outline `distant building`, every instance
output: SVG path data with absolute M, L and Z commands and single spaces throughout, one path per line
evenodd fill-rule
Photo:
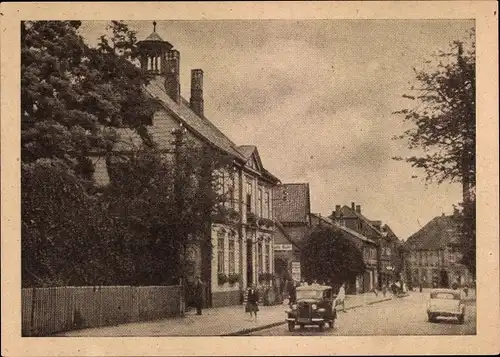
M 276 275 L 281 278 L 288 279 L 292 279 L 298 281 L 302 280 L 301 258 L 302 246 L 302 242 L 298 243 L 289 235 L 286 228 L 277 220 L 274 238 L 274 267 Z
M 191 96 L 189 102 L 181 97 L 180 82 L 180 53 L 168 42 L 163 40 L 154 30 L 145 40 L 137 42 L 140 53 L 140 66 L 153 77 L 144 89 L 149 96 L 157 99 L 158 107 L 148 126 L 148 131 L 162 152 L 167 153 L 172 150 L 172 130 L 182 128 L 186 130 L 184 139 L 194 144 L 206 144 L 233 158 L 233 167 L 225 172 L 220 172 L 220 190 L 227 198 L 224 207 L 236 214 L 236 221 L 230 222 L 212 220 L 207 236 L 211 238 L 211 250 L 202 244 L 202 237 L 190 237 L 186 252 L 185 260 L 189 281 L 198 275 L 207 283 L 209 290 L 205 300 L 208 306 L 219 306 L 237 304 L 241 302 L 242 291 L 250 284 L 258 283 L 259 273 L 273 273 L 274 262 L 273 187 L 280 181 L 263 167 L 257 148 L 251 145 L 238 146 L 205 117 L 203 91 L 203 72 L 200 68 L 191 70 Z M 135 131 L 128 129 L 119 130 L 121 139 L 112 151 L 116 153 L 131 152 L 139 147 L 142 141 Z M 110 182 L 108 163 L 114 160 L 107 160 L 103 154 L 96 153 L 93 158 L 95 168 L 94 179 L 98 185 L 105 186 Z M 232 277 L 232 283 L 220 277 Z M 168 153 L 164 157 L 168 161 Z
M 359 274 L 356 278 L 351 281 L 347 282 L 347 292 L 352 294 L 370 292 L 378 285 L 378 243 L 351 229 L 344 225 L 342 225 L 318 214 L 313 213 L 311 216 L 311 224 L 314 228 L 319 225 L 326 225 L 342 233 L 343 237 L 353 243 L 362 253 L 364 262 L 366 266 L 366 270 L 363 274 Z
M 273 191 L 275 214 L 276 221 L 280 223 L 276 232 L 276 240 L 282 244 L 287 244 L 284 246 L 276 245 L 275 248 L 275 264 L 278 263 L 278 267 L 285 259 L 287 267 L 287 272 L 292 279 L 297 280 L 302 280 L 302 272 L 300 254 L 300 249 L 310 232 L 310 192 L 308 183 L 288 183 L 275 186 Z
M 391 264 L 390 264 L 394 279 L 404 278 L 404 270 L 403 243 L 396 235 L 392 230 L 388 224 L 385 224 L 381 226 L 382 233 L 387 237 L 387 246 L 391 249 L 390 260 Z
M 408 238 L 404 244 L 405 258 L 405 266 L 407 281 L 414 286 L 418 286 L 420 283 L 424 287 L 430 287 L 434 286 L 443 287 L 450 287 L 455 283 L 461 285 L 473 283 L 474 278 L 463 264 L 459 263 L 462 257 L 460 250 L 461 245 L 459 237 L 459 228 L 457 223 L 452 216 L 448 216 L 444 215 L 434 218 L 418 231 Z
M 342 226 L 350 229 L 377 243 L 378 247 L 377 254 L 377 276 L 375 286 L 380 289 L 382 285 L 387 284 L 399 278 L 394 264 L 397 260 L 400 254 L 397 248 L 399 245 L 397 238 L 390 228 L 386 225 L 387 232 L 384 232 L 382 221 L 370 220 L 361 213 L 361 205 L 356 205 L 353 201 L 350 206 L 352 207 L 337 205 L 330 218 L 335 222 Z

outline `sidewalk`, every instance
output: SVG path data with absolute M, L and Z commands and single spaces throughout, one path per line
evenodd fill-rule
M 123 325 L 86 329 L 66 332 L 54 335 L 59 336 L 75 337 L 79 336 L 94 337 L 157 336 L 206 336 L 243 335 L 255 331 L 284 324 L 286 304 L 273 306 L 259 306 L 258 321 L 250 320 L 249 315 L 244 313 L 244 305 L 239 305 L 203 310 L 203 315 L 199 316 L 192 312 L 187 313 L 185 317 L 179 317 L 147 322 L 123 324 Z M 347 295 L 345 300 L 346 310 L 362 306 L 392 299 L 392 295 L 388 293 L 385 299 L 380 293 L 377 298 L 372 292 L 358 295 Z

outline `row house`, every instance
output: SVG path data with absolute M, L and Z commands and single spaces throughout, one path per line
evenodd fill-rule
M 277 224 L 275 252 L 276 259 L 275 264 L 279 269 L 279 274 L 282 278 L 286 276 L 296 281 L 303 280 L 301 264 L 301 248 L 310 232 L 311 227 L 310 214 L 310 192 L 308 183 L 287 183 L 274 186 L 275 208 L 275 216 Z
M 353 293 L 372 291 L 378 285 L 378 242 L 369 238 L 352 228 L 351 222 L 335 222 L 318 214 L 311 213 L 310 206 L 310 196 L 309 183 L 286 183 L 275 186 L 274 191 L 277 228 L 275 236 L 275 265 L 280 274 L 289 276 L 298 281 L 303 279 L 301 268 L 301 250 L 313 228 L 322 224 L 330 226 L 342 232 L 345 238 L 351 240 L 362 253 L 366 267 L 366 271 L 348 284 L 347 291 Z
M 362 275 L 360 274 L 352 281 L 347 282 L 346 292 L 351 294 L 355 294 L 373 291 L 377 284 L 378 278 L 377 272 L 378 264 L 378 243 L 375 241 L 368 238 L 354 230 L 331 220 L 318 214 L 311 214 L 311 218 L 312 226 L 327 225 L 342 233 L 342 236 L 350 241 L 362 252 L 363 258 L 366 268 Z
M 280 180 L 263 167 L 257 148 L 250 145 L 236 145 L 210 121 L 205 117 L 203 91 L 203 69 L 191 69 L 191 96 L 189 101 L 181 97 L 180 80 L 180 53 L 168 42 L 163 40 L 156 31 L 156 23 L 154 30 L 145 40 L 138 42 L 140 54 L 140 66 L 153 77 L 145 88 L 146 93 L 157 101 L 158 106 L 148 126 L 148 131 L 160 150 L 172 151 L 172 133 L 180 128 L 184 130 L 184 140 L 197 144 L 207 144 L 232 158 L 232 168 L 219 173 L 219 190 L 228 198 L 222 205 L 232 220 L 213 218 L 209 225 L 212 248 L 207 255 L 207 250 L 201 243 L 202 237 L 191 237 L 186 249 L 185 260 L 189 280 L 193 281 L 196 276 L 200 276 L 207 286 L 208 290 L 205 298 L 207 306 L 219 306 L 240 304 L 243 290 L 250 284 L 258 283 L 260 273 L 273 273 L 274 260 L 273 188 Z M 127 129 L 120 129 L 121 139 L 114 150 L 118 151 L 131 150 L 141 144 L 141 139 L 134 131 Z M 104 157 L 97 155 L 93 158 L 95 169 L 95 179 L 98 184 L 105 185 L 109 182 L 107 161 Z
M 459 235 L 459 226 L 453 216 L 444 215 L 435 217 L 418 231 L 408 238 L 404 244 L 404 264 L 407 282 L 413 286 L 432 287 L 443 287 L 450 288 L 453 284 L 464 285 L 473 283 L 473 277 L 469 271 L 464 265 L 460 263 L 462 256 Z
M 391 282 L 399 278 L 399 274 L 400 264 L 397 263 L 400 256 L 398 239 L 392 231 L 387 225 L 382 225 L 382 221 L 376 221 L 370 220 L 363 215 L 361 211 L 361 205 L 356 205 L 353 201 L 350 207 L 346 205 L 336 205 L 335 209 L 330 217 L 332 221 L 336 222 L 340 225 L 356 232 L 368 239 L 377 243 L 377 260 L 376 267 L 369 283 L 364 283 L 365 286 L 372 286 L 380 289 L 383 285 L 387 285 Z

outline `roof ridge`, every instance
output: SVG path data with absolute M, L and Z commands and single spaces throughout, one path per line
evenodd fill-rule
M 226 136 L 212 123 L 208 119 L 199 116 L 190 108 L 185 99 L 181 97 L 180 103 L 176 103 L 173 99 L 171 99 L 157 80 L 153 79 L 145 88 L 153 97 L 157 97 L 163 108 L 172 113 L 195 132 L 217 148 L 232 155 L 237 157 L 242 160 L 244 159 L 243 155 L 236 149 L 236 144 Z M 191 117 L 196 117 L 199 124 L 212 128 L 212 135 L 220 138 L 226 141 L 225 145 L 220 143 L 217 143 L 212 139 L 195 127 L 185 118 L 181 112 L 183 109 L 187 110 Z M 159 98 L 153 90 L 159 90 L 161 94 L 165 98 Z M 223 148 L 226 145 L 235 152 L 230 152 L 227 148 Z M 178 109 L 172 108 L 177 104 Z M 166 100 L 171 103 L 167 104 Z
M 373 226 L 372 221 L 360 213 L 357 212 L 350 207 L 349 208 L 346 204 L 344 207 L 346 207 L 359 218 L 363 220 L 374 230 L 382 236 L 383 236 L 383 233 L 375 227 Z

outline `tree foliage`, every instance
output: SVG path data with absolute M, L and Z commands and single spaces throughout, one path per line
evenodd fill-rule
M 304 247 L 303 252 L 305 274 L 308 281 L 311 280 L 324 281 L 333 284 L 337 284 L 349 281 L 353 279 L 359 274 L 363 273 L 365 269 L 362 253 L 354 244 L 339 231 L 331 227 L 321 226 L 314 229 L 309 236 Z
M 122 22 L 112 21 L 109 26 L 111 36 L 102 35 L 96 47 L 90 48 L 78 33 L 79 21 L 28 21 L 22 23 L 21 92 L 22 106 L 21 139 L 22 252 L 23 286 L 86 285 L 112 284 L 139 285 L 172 284 L 181 274 L 180 253 L 189 237 L 201 237 L 206 246 L 210 249 L 210 237 L 207 230 L 213 210 L 223 198 L 217 192 L 219 182 L 216 170 L 226 167 L 231 160 L 210 147 L 194 146 L 180 136 L 172 137 L 172 153 L 161 153 L 147 133 L 156 104 L 142 91 L 149 77 L 133 64 L 138 55 L 135 34 Z M 112 149 L 119 138 L 116 128 L 126 128 L 137 131 L 143 140 L 143 145 L 119 157 Z M 111 182 L 108 188 L 97 190 L 92 179 L 94 168 L 89 156 L 92 152 L 106 156 Z
M 416 103 L 410 108 L 401 110 L 395 113 L 403 114 L 406 121 L 411 122 L 414 126 L 393 139 L 406 139 L 410 149 L 419 149 L 423 151 L 423 155 L 416 155 L 403 158 L 414 167 L 424 169 L 427 181 L 448 182 L 461 182 L 463 190 L 463 212 L 461 221 L 464 257 L 463 262 L 471 271 L 475 271 L 475 219 L 476 153 L 475 149 L 476 133 L 475 42 L 475 32 L 471 30 L 469 41 L 453 41 L 448 52 L 441 52 L 435 56 L 434 61 L 428 61 L 429 69 L 415 70 L 418 85 L 411 87 L 413 93 L 402 95 Z M 394 158 L 401 161 L 401 156 Z
M 404 115 L 405 120 L 415 125 L 394 139 L 407 139 L 409 149 L 420 149 L 424 150 L 424 155 L 407 157 L 406 161 L 414 167 L 425 169 L 427 180 L 435 180 L 440 183 L 447 180 L 462 182 L 467 181 L 473 188 L 475 185 L 475 47 L 473 38 L 469 49 L 464 52 L 464 43 L 460 41 L 455 41 L 448 52 L 442 52 L 435 56 L 437 63 L 432 69 L 415 69 L 416 77 L 419 84 L 411 87 L 412 95 L 402 95 L 416 103 L 413 107 L 395 112 Z M 434 63 L 428 61 L 429 66 Z

